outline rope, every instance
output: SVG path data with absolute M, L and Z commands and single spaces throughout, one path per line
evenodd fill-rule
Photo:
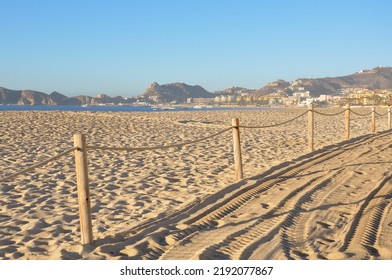
M 379 113 L 375 111 L 375 113 L 377 116 L 381 116 L 381 117 L 386 115 L 389 113 L 387 112 L 383 114 Z
M 286 124 L 295 120 L 307 114 L 309 110 L 308 109 L 305 113 L 301 114 L 294 118 L 284 122 L 272 125 L 260 126 L 244 126 L 240 125 L 240 128 L 269 128 L 278 126 Z
M 39 163 L 32 165 L 29 167 L 23 170 L 13 174 L 0 179 L 0 183 L 1 182 L 7 181 L 20 175 L 26 173 L 44 165 L 65 155 L 75 150 L 75 148 L 71 148 L 53 157 Z
M 371 112 L 365 114 L 362 114 L 355 112 L 351 109 L 350 108 L 350 112 L 351 112 L 356 115 L 361 116 L 367 116 L 371 114 L 373 113 Z
M 344 109 L 344 110 L 337 113 L 334 113 L 330 114 L 324 113 L 314 110 L 313 109 L 314 113 L 320 114 L 318 115 L 329 116 L 335 116 L 343 113 L 348 109 Z
M 211 135 L 198 139 L 186 142 L 176 144 L 159 146 L 151 147 L 139 147 L 135 148 L 115 147 L 107 147 L 91 146 L 87 146 L 88 149 L 97 150 L 119 151 L 144 151 L 160 149 L 165 149 L 187 145 L 199 142 L 212 138 L 232 129 L 232 127 L 230 127 Z

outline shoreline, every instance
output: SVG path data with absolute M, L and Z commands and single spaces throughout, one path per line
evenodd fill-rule
M 279 110 L 290 109 L 287 107 L 273 107 L 251 106 L 211 106 L 204 105 L 200 106 L 196 105 L 189 105 L 185 104 L 181 105 L 173 105 L 169 104 L 165 105 L 161 104 L 156 106 L 150 105 L 146 106 L 136 105 L 91 105 L 87 106 L 69 105 L 0 105 L 0 112 L 25 111 L 39 111 L 43 112 L 47 111 L 82 112 L 153 112 L 173 112 L 196 111 L 213 111 L 236 110 Z

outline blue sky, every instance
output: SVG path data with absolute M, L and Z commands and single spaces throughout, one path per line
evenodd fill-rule
M 112 95 L 133 96 L 140 94 L 154 81 L 160 84 L 179 82 L 202 86 L 210 91 L 221 90 L 233 85 L 251 88 L 260 88 L 268 82 L 279 79 L 292 80 L 303 77 L 321 77 L 346 75 L 362 69 L 369 69 L 380 65 L 392 67 L 392 1 L 371 0 L 367 1 L 355 0 L 326 1 L 282 0 L 269 1 L 237 0 L 149 0 L 94 0 L 0 0 L 0 86 L 13 89 L 32 89 L 49 93 L 55 90 L 69 96 L 82 94 L 95 95 L 101 93 Z

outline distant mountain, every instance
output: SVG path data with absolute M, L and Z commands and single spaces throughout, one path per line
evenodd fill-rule
M 362 70 L 350 75 L 338 77 L 314 78 L 316 79 L 302 78 L 289 82 L 282 80 L 271 82 L 259 89 L 255 90 L 237 87 L 233 87 L 212 93 L 197 85 L 188 85 L 184 83 L 175 83 L 160 85 L 154 81 L 144 92 L 141 97 L 158 102 L 170 102 L 175 101 L 179 103 L 184 103 L 187 98 L 213 98 L 219 95 L 248 95 L 259 96 L 279 94 L 290 94 L 300 91 L 308 91 L 312 97 L 316 97 L 322 94 L 337 95 L 342 89 L 353 88 L 380 89 L 392 89 L 392 67 L 377 67 L 370 70 Z M 57 92 L 53 92 L 49 95 L 42 92 L 31 90 L 13 90 L 0 87 L 0 104 L 41 105 L 63 105 L 106 104 L 110 103 L 117 104 L 125 104 L 135 102 L 135 98 L 128 99 L 120 96 L 112 97 L 103 94 L 93 97 L 82 95 L 73 97 L 69 97 Z
M 55 91 L 53 92 L 48 96 L 57 104 L 60 104 L 65 101 L 65 100 L 69 98 L 68 97 Z
M 303 78 L 290 82 L 288 82 L 281 80 L 268 84 L 255 92 L 256 95 L 266 95 L 274 93 L 284 93 L 289 94 L 298 91 L 309 91 L 312 97 L 320 96 L 322 94 L 328 94 L 333 95 L 338 94 L 340 90 L 350 88 L 382 89 L 392 89 L 392 67 L 377 67 L 371 70 L 362 70 L 347 76 L 338 77 L 316 78 L 315 79 Z
M 1 87 L 0 88 L 0 104 L 7 104 L 30 105 L 82 105 L 86 104 L 90 105 L 97 104 L 106 104 L 110 103 L 117 104 L 125 104 L 134 102 L 137 99 L 126 99 L 120 96 L 112 97 L 102 94 L 101 94 L 96 97 L 92 97 L 83 95 L 72 97 L 68 97 L 62 94 L 55 91 L 48 95 L 48 94 L 41 92 L 30 90 L 13 90 Z
M 355 87 L 359 87 L 371 89 L 392 89 L 392 67 L 377 67 L 371 70 L 362 70 L 358 72 L 348 76 L 339 77 L 335 78 L 325 78 L 326 81 L 335 84 L 339 84 L 342 88 Z
M 18 104 L 18 102 L 21 96 L 21 91 L 12 90 L 0 87 L 0 102 L 4 104 Z
M 175 83 L 160 85 L 158 83 L 154 82 L 146 89 L 142 96 L 147 98 L 151 100 L 161 101 L 165 102 L 176 101 L 182 103 L 188 98 L 212 98 L 216 96 L 216 94 L 209 92 L 202 87 L 198 85 L 193 86 L 182 83 Z
M 282 93 L 290 93 L 289 87 L 290 85 L 290 83 L 280 79 L 274 82 L 271 82 L 266 85 L 260 89 L 255 91 L 254 94 L 257 95 L 269 95 L 277 92 Z
M 38 105 L 43 104 L 48 105 L 52 105 L 57 104 L 51 97 L 44 93 L 36 91 L 30 90 L 22 90 L 18 91 L 16 90 L 12 90 L 0 87 L 0 103 L 7 104 L 31 105 Z

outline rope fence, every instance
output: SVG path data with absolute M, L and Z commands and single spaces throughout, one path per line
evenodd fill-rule
M 134 148 L 130 147 L 129 148 L 125 147 L 107 147 L 91 146 L 87 146 L 87 149 L 97 150 L 116 151 L 148 151 L 160 149 L 166 149 L 184 146 L 187 145 L 198 143 L 208 139 L 213 138 L 228 131 L 232 129 L 233 128 L 229 127 L 214 134 L 201 138 L 194 140 L 176 144 L 159 146 L 151 147 L 138 147 Z
M 238 117 L 233 119 L 231 126 L 210 135 L 197 139 L 175 144 L 147 147 L 112 147 L 92 146 L 86 145 L 86 136 L 82 134 L 74 134 L 74 147 L 66 150 L 48 159 L 28 167 L 11 175 L 1 178 L 0 182 L 6 182 L 18 176 L 32 171 L 37 168 L 41 167 L 74 151 L 75 153 L 75 166 L 77 185 L 79 212 L 81 236 L 81 244 L 93 244 L 93 238 L 90 201 L 88 171 L 88 150 L 113 151 L 148 151 L 160 149 L 166 149 L 185 146 L 198 143 L 218 136 L 232 129 L 233 141 L 233 148 L 235 180 L 239 181 L 243 179 L 243 171 L 240 136 L 240 128 L 247 129 L 259 129 L 270 128 L 285 125 L 307 115 L 308 137 L 308 146 L 309 152 L 314 152 L 314 114 L 328 117 L 335 116 L 345 113 L 345 127 L 344 134 L 346 140 L 350 139 L 350 113 L 363 117 L 371 115 L 371 133 L 376 133 L 376 116 L 381 117 L 388 115 L 388 129 L 391 129 L 391 107 L 388 108 L 387 112 L 383 114 L 376 112 L 375 107 L 372 107 L 371 112 L 365 114 L 356 112 L 350 108 L 349 103 L 344 110 L 334 113 L 326 113 L 315 110 L 313 104 L 310 104 L 305 112 L 293 118 L 283 122 L 271 125 L 257 126 L 240 125 Z
M 48 159 L 33 165 L 29 166 L 29 167 L 22 170 L 11 175 L 2 178 L 1 177 L 0 182 L 10 181 L 9 180 L 14 178 L 20 175 L 25 174 L 38 168 L 48 164 L 50 162 L 60 158 L 71 152 L 75 150 L 75 148 L 71 148 L 59 154 Z
M 324 116 L 336 116 L 341 114 L 345 112 L 347 110 L 345 109 L 337 113 L 330 113 L 332 114 L 325 113 L 318 111 L 314 110 L 314 113 Z
M 298 119 L 302 117 L 308 113 L 308 111 L 306 111 L 306 112 L 297 116 L 292 119 L 288 120 L 287 121 L 276 124 L 271 125 L 259 126 L 239 126 L 242 128 L 256 129 L 270 128 L 279 126 L 284 125 Z
M 355 115 L 362 116 L 363 117 L 368 116 L 372 114 L 372 112 L 367 113 L 363 114 L 356 112 L 351 109 L 349 111 Z

